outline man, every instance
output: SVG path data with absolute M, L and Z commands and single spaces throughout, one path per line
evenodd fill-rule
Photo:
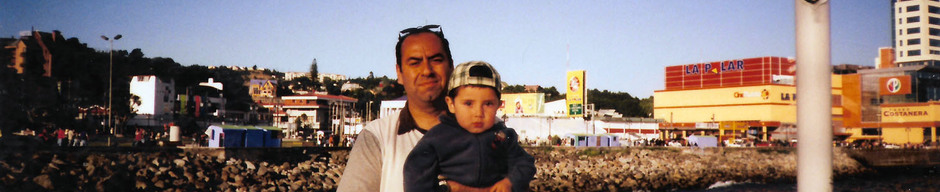
M 440 123 L 438 117 L 445 112 L 445 106 L 443 101 L 444 89 L 453 67 L 453 61 L 449 47 L 449 43 L 437 25 L 430 25 L 402 30 L 396 48 L 396 71 L 399 84 L 403 85 L 407 94 L 406 106 L 400 112 L 391 114 L 386 117 L 371 122 L 361 131 L 351 152 L 345 170 L 338 187 L 338 191 L 403 191 L 403 166 L 408 154 L 427 130 Z

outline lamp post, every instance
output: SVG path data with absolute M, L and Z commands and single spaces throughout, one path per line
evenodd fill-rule
M 122 35 L 118 34 L 112 38 L 108 38 L 108 37 L 103 35 L 100 37 L 104 40 L 109 42 L 109 59 L 108 92 L 108 127 L 112 137 L 114 133 L 112 121 L 112 97 L 113 92 L 112 90 L 113 68 L 113 41 L 122 38 Z M 111 137 L 109 137 L 108 145 L 111 145 L 110 139 Z

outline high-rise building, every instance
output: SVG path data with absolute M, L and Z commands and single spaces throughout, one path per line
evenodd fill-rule
M 905 66 L 928 65 L 935 66 L 940 65 L 940 1 L 934 0 L 893 0 L 892 12 L 893 18 L 892 22 L 893 26 L 895 58 L 898 66 Z

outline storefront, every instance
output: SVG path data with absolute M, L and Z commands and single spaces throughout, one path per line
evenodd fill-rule
M 845 118 L 846 132 L 853 135 L 847 141 L 864 140 L 877 140 L 885 143 L 901 145 L 906 144 L 930 144 L 937 141 L 936 129 L 940 123 L 940 83 L 940 68 L 928 66 L 910 66 L 884 69 L 864 70 L 847 77 L 845 101 L 853 104 L 844 106 L 846 111 Z

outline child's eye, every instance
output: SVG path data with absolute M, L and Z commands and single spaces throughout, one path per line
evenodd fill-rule
M 484 105 L 490 107 L 490 106 L 494 106 L 495 104 L 495 102 L 489 101 L 487 102 L 485 102 Z
M 471 106 L 473 103 L 470 101 L 466 101 L 462 103 L 467 106 Z

